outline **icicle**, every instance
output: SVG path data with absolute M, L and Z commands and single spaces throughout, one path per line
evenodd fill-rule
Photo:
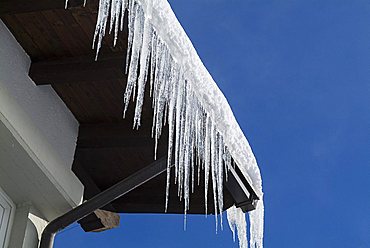
M 199 105 L 197 103 L 195 118 L 195 134 L 196 136 L 195 145 L 197 153 L 197 184 L 199 187 L 200 183 L 200 173 L 201 169 L 202 153 L 202 147 L 200 146 L 202 138 L 203 138 L 203 134 L 201 131 L 201 114 Z
M 186 212 L 189 208 L 190 188 L 190 184 L 191 162 L 190 163 L 191 156 L 191 108 L 192 104 L 191 99 L 191 93 L 189 88 L 189 84 L 187 82 L 186 86 L 185 97 L 185 105 L 184 118 L 185 116 L 184 125 L 184 131 L 182 134 L 184 137 L 184 165 L 183 163 L 184 169 L 184 198 L 185 208 Z
M 190 135 L 189 136 L 190 128 L 190 96 L 189 87 L 187 83 L 185 85 L 184 99 L 183 118 L 182 138 L 183 142 L 182 147 L 184 148 L 180 150 L 184 151 L 182 154 L 183 158 L 182 160 L 183 162 L 181 167 L 183 167 L 183 175 L 181 175 L 182 180 L 181 185 L 183 193 L 184 201 L 184 226 L 186 229 L 186 217 L 189 204 L 189 184 L 190 166 L 190 162 L 189 160 L 190 154 L 189 148 L 190 150 L 190 139 L 189 141 Z M 181 195 L 181 190 L 180 193 Z
M 206 115 L 201 107 L 199 103 L 198 104 L 199 113 L 198 122 L 198 144 L 197 144 L 199 156 L 198 173 L 198 186 L 200 183 L 200 170 L 203 169 L 204 171 L 205 163 L 205 147 L 206 127 Z
M 111 33 L 114 27 L 114 37 L 113 46 L 116 46 L 116 44 L 118 37 L 118 32 L 120 25 L 122 30 L 124 14 L 125 13 L 125 9 L 127 5 L 127 0 L 110 0 L 112 1 L 111 3 L 110 22 L 110 26 L 109 33 Z
M 93 45 L 92 47 L 94 50 L 95 46 L 96 38 L 98 38 L 96 51 L 96 55 L 95 60 L 97 60 L 98 56 L 100 50 L 103 37 L 104 37 L 106 28 L 107 20 L 109 13 L 110 6 L 111 0 L 100 0 L 99 3 L 99 8 L 97 20 L 96 27 L 93 40 Z
M 168 51 L 167 47 L 162 43 L 162 54 L 157 72 L 156 71 L 156 76 L 154 84 L 153 105 L 154 110 L 153 119 L 152 134 L 154 138 L 155 142 L 154 155 L 156 159 L 158 141 L 162 131 L 163 122 L 164 110 L 168 96 L 168 88 L 169 84 L 167 79 L 169 76 L 171 69 L 171 58 Z
M 249 212 L 250 228 L 250 236 L 251 234 L 250 241 L 250 248 L 262 248 L 263 246 L 263 238 L 264 218 L 264 206 L 262 196 L 261 197 L 261 198 L 257 203 L 256 209 L 252 211 Z
M 136 6 L 135 3 L 135 1 L 129 1 L 128 8 L 128 45 L 126 57 L 126 67 L 125 71 L 127 75 L 129 67 L 130 54 L 132 54 L 132 52 L 131 48 L 133 43 L 134 35 L 134 31 L 135 13 L 136 11 L 134 7 Z
M 187 84 L 186 80 L 184 80 L 183 85 L 183 89 L 181 98 L 182 102 L 181 104 L 180 119 L 180 132 L 179 136 L 180 140 L 179 147 L 179 165 L 178 178 L 179 192 L 180 200 L 182 200 L 184 187 L 184 183 L 185 163 L 185 134 L 184 136 L 185 130 L 185 124 L 186 118 L 185 120 L 186 100 L 186 84 Z
M 154 74 L 156 65 L 157 57 L 157 36 L 155 30 L 152 37 L 151 46 L 151 55 L 150 76 L 150 96 L 152 96 L 153 86 L 154 78 Z
M 224 166 L 225 176 L 225 180 L 228 181 L 228 173 L 230 167 L 231 169 L 231 156 L 229 151 L 227 147 L 225 145 L 224 150 Z
M 152 106 L 154 110 L 153 116 L 152 129 L 152 137 L 156 139 L 156 131 L 157 125 L 158 113 L 160 114 L 157 110 L 158 106 L 156 105 L 159 103 L 158 98 L 160 98 L 160 86 L 161 88 L 163 82 L 162 78 L 164 73 L 164 68 L 166 65 L 166 56 L 168 51 L 167 50 L 163 42 L 159 39 L 157 39 L 156 50 L 159 53 L 156 58 L 155 67 L 155 71 L 153 85 Z M 155 146 L 155 151 L 156 151 L 156 147 Z M 157 142 L 155 145 L 156 146 Z
M 248 248 L 247 231 L 247 224 L 246 220 L 245 215 L 241 209 L 234 206 L 233 206 L 227 210 L 227 217 L 230 228 L 232 231 L 234 240 L 235 242 L 235 234 L 237 230 L 237 232 L 239 243 L 240 248 Z
M 211 166 L 212 184 L 213 192 L 215 217 L 216 230 L 216 234 L 218 230 L 218 210 L 217 191 L 217 177 L 218 179 L 217 172 L 218 162 L 217 135 L 217 134 L 214 126 L 212 122 L 211 129 L 211 138 L 210 142 L 211 148 Z
M 121 6 L 121 11 L 120 9 L 121 14 L 120 19 L 120 31 L 123 31 L 124 25 L 124 20 L 125 10 L 127 9 L 128 5 L 128 0 L 120 0 L 122 1 Z
M 176 108 L 176 100 L 177 92 L 178 86 L 177 88 L 177 83 L 179 76 L 179 68 L 175 65 L 172 69 L 171 73 L 169 89 L 169 104 L 168 109 L 169 107 L 168 120 L 169 125 L 168 144 L 168 149 L 167 172 L 166 189 L 166 193 L 165 212 L 167 212 L 169 195 L 170 179 L 170 166 L 172 162 L 173 148 L 174 135 L 175 121 L 175 116 L 174 116 Z
M 208 210 L 208 185 L 209 181 L 210 163 L 211 163 L 210 156 L 211 158 L 210 151 L 210 145 L 211 139 L 210 141 L 211 131 L 211 125 L 209 116 L 208 115 L 206 119 L 205 132 L 206 132 L 205 137 L 205 147 L 204 151 L 205 155 L 204 163 L 205 175 L 205 213 L 207 216 Z
M 136 6 L 136 10 L 134 28 L 133 46 L 132 47 L 130 63 L 127 82 L 126 90 L 124 96 L 124 112 L 123 116 L 126 117 L 125 116 L 132 93 L 136 87 L 137 73 L 139 59 L 141 47 L 142 47 L 143 29 L 143 18 L 144 18 L 142 10 L 137 4 Z
M 112 31 L 114 26 L 115 26 L 116 14 L 116 9 L 118 8 L 117 4 L 118 5 L 122 2 L 118 0 L 111 0 L 110 17 L 109 29 L 109 33 L 110 35 Z
M 218 203 L 220 217 L 220 221 L 221 231 L 223 228 L 222 214 L 223 208 L 223 165 L 223 157 L 224 145 L 223 140 L 221 135 L 218 135 L 218 162 L 217 166 L 218 166 L 217 170 L 218 170 L 217 174 L 218 178 L 217 183 Z
M 131 0 L 100 0 L 97 20 L 93 42 L 93 49 L 96 45 L 96 60 L 106 31 L 108 18 L 109 18 L 109 33 L 115 32 L 113 43 L 115 47 L 118 37 L 118 29 L 123 30 L 125 10 L 128 10 L 128 45 L 125 72 L 129 75 L 124 95 L 124 117 L 130 100 L 136 101 L 133 128 L 139 128 L 141 123 L 141 116 L 147 79 L 150 83 L 150 95 L 152 99 L 153 114 L 152 135 L 155 141 L 154 156 L 156 160 L 158 142 L 164 125 L 168 124 L 169 128 L 165 212 L 168 208 L 171 165 L 175 166 L 175 182 L 178 186 L 178 195 L 181 201 L 184 197 L 184 228 L 186 228 L 187 213 L 190 208 L 190 193 L 194 191 L 195 176 L 197 172 L 199 186 L 202 169 L 204 170 L 205 204 L 205 212 L 208 213 L 208 187 L 211 176 L 216 227 L 217 232 L 219 216 L 222 230 L 223 192 L 223 181 L 228 179 L 228 169 L 237 166 L 231 154 L 236 157 L 234 141 L 222 136 L 225 132 L 214 120 L 223 119 L 216 115 L 220 113 L 210 111 L 207 101 L 208 97 L 202 97 L 208 91 L 202 91 L 203 81 L 211 81 L 210 87 L 212 87 L 212 79 L 207 73 L 203 73 L 202 64 L 197 62 L 196 52 L 191 49 L 183 49 L 190 52 L 190 56 L 180 57 L 180 62 L 176 46 L 166 43 L 168 36 L 165 40 L 157 33 L 155 24 L 152 20 L 153 9 L 159 10 L 152 1 Z M 250 244 L 251 248 L 262 248 L 263 232 L 263 203 L 261 198 L 257 205 L 257 209 L 249 213 L 251 239 Z M 241 248 L 248 247 L 245 215 L 239 208 L 233 207 L 227 211 L 228 221 L 235 239 L 235 232 L 237 232 Z M 237 165 L 247 176 L 252 167 L 252 182 L 260 182 L 260 175 L 252 154 L 248 150 L 249 146 L 242 136 L 240 144 L 236 141 L 238 146 L 244 147 L 240 151 L 248 156 L 246 160 L 241 159 L 243 163 Z M 171 39 L 179 35 L 171 33 L 169 38 L 182 47 L 181 40 Z M 238 129 L 235 133 L 238 140 L 240 136 Z M 205 105 L 198 98 L 205 99 Z M 159 17 L 166 19 L 166 11 L 164 15 Z M 239 128 L 231 122 L 231 127 Z M 222 100 L 216 93 L 216 99 Z M 226 108 L 226 117 L 230 114 Z M 161 27 L 159 34 L 164 34 Z M 65 8 L 69 5 L 65 0 Z M 258 194 L 262 191 L 260 186 Z M 208 98 L 213 100 L 214 96 Z
M 140 124 L 141 115 L 143 102 L 144 102 L 144 97 L 145 87 L 147 79 L 149 63 L 149 59 L 150 55 L 149 51 L 151 50 L 151 41 L 153 33 L 153 31 L 147 19 L 145 19 L 144 24 L 143 44 L 142 46 L 140 58 L 140 68 L 138 82 L 138 89 L 134 118 L 134 127 L 139 128 Z
M 190 152 L 189 157 L 190 155 L 191 174 L 191 193 L 194 193 L 194 189 L 195 173 L 195 159 L 194 143 L 195 136 L 194 129 L 194 110 L 193 106 L 194 102 L 192 99 L 192 107 L 190 111 L 192 113 L 191 118 L 192 116 L 190 127 L 190 133 L 191 131 L 190 138 L 190 149 L 189 147 Z
M 151 78 L 150 87 L 152 92 L 154 91 L 153 95 L 151 92 L 152 102 L 152 108 L 155 110 L 156 108 L 155 103 L 156 105 L 156 94 L 158 86 L 157 85 L 158 80 L 156 80 L 156 78 L 160 72 L 160 65 L 159 60 L 160 62 L 160 57 L 163 56 L 163 52 L 161 46 L 162 44 L 160 40 L 158 39 L 154 45 L 156 47 L 155 49 L 157 54 L 157 50 L 162 52 L 161 53 L 161 54 L 156 55 L 156 61 L 155 59 L 153 70 L 155 70 L 155 73 L 153 73 L 153 78 Z M 152 126 L 151 137 L 154 138 L 155 128 L 156 114 L 156 110 L 155 112 L 154 110 L 153 115 Z M 155 86 L 155 90 L 154 88 Z
M 181 135 L 180 137 L 181 132 L 182 114 L 182 110 L 183 100 L 182 100 L 184 88 L 184 81 L 183 76 L 181 71 L 180 75 L 180 79 L 178 85 L 177 95 L 176 98 L 176 114 L 175 112 L 176 117 L 175 126 L 176 133 L 175 150 L 175 181 L 178 182 L 179 180 L 180 168 L 180 152 L 181 146 L 180 148 Z
M 195 183 L 195 169 L 197 158 L 197 153 L 195 148 L 196 146 L 197 133 L 196 132 L 196 114 L 198 113 L 197 108 L 198 107 L 195 95 L 193 91 L 191 89 L 190 104 L 190 127 L 189 131 L 190 139 L 189 147 L 190 145 L 189 151 L 190 149 L 190 156 L 191 176 L 191 193 L 194 193 Z M 190 84 L 189 87 L 190 89 Z

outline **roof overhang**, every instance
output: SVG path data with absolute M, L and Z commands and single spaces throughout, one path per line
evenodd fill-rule
M 98 61 L 94 61 L 95 53 L 90 47 L 97 16 L 97 1 L 88 1 L 86 7 L 82 7 L 83 1 L 69 1 L 69 8 L 65 11 L 64 4 L 58 1 L 46 0 L 32 2 L 21 0 L 1 0 L 2 6 L 0 13 L 0 17 L 8 27 L 31 58 L 32 62 L 29 75 L 37 85 L 50 84 L 80 123 L 78 141 L 73 166 L 73 170 L 85 186 L 85 198 L 88 199 L 138 170 L 153 162 L 154 154 L 154 141 L 151 137 L 151 127 L 153 112 L 148 89 L 145 98 L 142 115 L 142 125 L 139 130 L 132 130 L 133 108 L 129 108 L 126 119 L 122 119 L 123 111 L 123 94 L 127 81 L 127 75 L 123 74 L 127 48 L 128 31 L 126 14 L 124 31 L 120 35 L 116 46 L 112 46 L 113 35 L 108 35 L 104 38 Z M 211 93 L 218 99 L 207 99 L 204 107 L 210 111 L 223 113 L 217 121 L 230 148 L 233 158 L 237 164 L 235 168 L 230 168 L 229 178 L 224 189 L 224 210 L 235 204 L 245 211 L 252 210 L 261 192 L 260 188 L 256 188 L 256 176 L 259 172 L 253 154 L 224 97 L 198 58 L 192 58 L 195 51 L 187 37 L 168 37 L 165 33 L 167 43 L 175 43 L 184 38 L 190 55 L 188 67 L 201 67 L 204 81 L 212 81 L 211 86 L 200 86 L 198 96 L 206 98 Z M 151 212 L 160 213 L 164 212 L 166 177 L 162 175 L 116 201 L 109 208 L 119 212 Z M 195 187 L 190 199 L 191 205 L 188 213 L 204 213 L 204 186 Z M 168 213 L 183 213 L 184 209 L 179 202 L 177 189 L 171 186 Z M 158 145 L 158 157 L 167 156 L 168 129 L 165 128 Z M 161 19 L 153 13 L 154 24 L 171 22 L 174 17 Z M 209 200 L 207 213 L 214 212 L 213 202 Z M 254 168 L 249 171 L 239 164 L 245 164 Z M 210 186 L 209 195 L 212 200 L 212 191 Z M 204 185 L 203 178 L 200 178 L 200 185 Z M 238 135 L 230 135 L 231 130 Z M 219 109 L 226 105 L 227 109 Z M 179 25 L 177 21 L 174 26 Z M 228 129 L 223 127 L 229 125 Z

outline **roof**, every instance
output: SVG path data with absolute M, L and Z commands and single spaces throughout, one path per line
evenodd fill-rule
M 178 188 L 171 186 L 168 211 L 176 213 L 204 213 L 204 193 L 209 192 L 207 213 L 218 212 L 215 202 L 223 210 L 235 204 L 235 196 L 226 189 L 217 185 L 223 185 L 222 166 L 215 165 L 230 154 L 230 166 L 234 162 L 255 198 L 262 198 L 262 186 L 260 172 L 249 144 L 237 122 L 226 99 L 201 61 L 192 44 L 165 0 L 150 1 L 118 1 L 122 6 L 113 7 L 114 1 L 102 1 L 99 9 L 96 0 L 90 1 L 82 8 L 82 1 L 73 0 L 68 3 L 68 9 L 64 10 L 64 4 L 51 0 L 44 0 L 30 4 L 23 0 L 6 2 L 0 13 L 1 18 L 33 60 L 30 70 L 30 77 L 39 85 L 50 83 L 80 123 L 79 136 L 73 166 L 73 170 L 86 187 L 85 195 L 87 199 L 154 161 L 156 144 L 158 139 L 157 159 L 163 158 L 173 149 L 169 156 L 176 163 L 170 180 L 177 178 L 178 184 L 185 187 L 179 189 L 186 199 L 190 179 L 187 164 L 193 164 L 195 154 L 209 166 L 204 166 L 206 177 L 213 177 L 206 192 L 202 181 L 190 196 L 190 205 L 178 204 Z M 109 207 L 123 212 L 164 212 L 166 174 L 155 179 L 117 200 Z M 91 48 L 91 42 L 95 32 L 94 44 L 100 49 L 98 60 L 94 61 L 95 53 Z M 128 75 L 123 74 L 127 51 L 129 55 Z M 127 108 L 126 118 L 122 119 L 124 110 L 132 99 L 137 103 Z M 119 32 L 116 46 L 114 32 L 115 26 L 124 30 Z M 107 34 L 110 27 L 106 21 L 111 18 L 113 33 Z M 162 127 L 162 121 L 170 116 L 169 125 Z M 136 130 L 132 129 L 133 121 L 142 125 Z M 104 4 L 112 4 L 112 11 L 103 8 Z M 151 100 L 149 85 L 153 85 L 153 95 Z M 218 197 L 223 196 L 223 200 L 216 199 L 216 191 Z M 142 113 L 140 103 L 139 99 L 143 100 Z

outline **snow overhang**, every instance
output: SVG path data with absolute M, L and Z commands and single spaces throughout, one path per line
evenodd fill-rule
M 146 1 L 100 1 L 99 9 L 96 0 L 88 1 L 85 8 L 80 7 L 84 1 L 70 0 L 68 10 L 63 10 L 63 6 L 55 1 L 46 0 L 38 5 L 17 5 L 12 9 L 9 5 L 0 11 L 0 15 L 34 61 L 31 67 L 30 75 L 37 84 L 51 84 L 81 124 L 79 139 L 73 167 L 76 173 L 88 174 L 83 183 L 101 191 L 122 176 L 150 163 L 154 156 L 152 147 L 156 147 L 158 158 L 168 153 L 172 141 L 171 161 L 176 163 L 176 172 L 171 172 L 171 180 L 176 179 L 182 189 L 170 189 L 170 201 L 179 194 L 187 200 L 190 194 L 190 205 L 185 202 L 185 209 L 201 203 L 199 197 L 192 198 L 189 187 L 191 181 L 192 167 L 186 167 L 189 161 L 200 160 L 200 167 L 205 174 L 201 179 L 205 188 L 217 185 L 214 189 L 210 188 L 209 198 L 216 195 L 215 204 L 210 204 L 205 208 L 208 213 L 216 205 L 215 212 L 221 211 L 231 204 L 227 202 L 228 193 L 221 195 L 223 178 L 218 178 L 221 167 L 216 165 L 214 161 L 225 161 L 226 169 L 233 166 L 232 160 L 246 182 L 262 203 L 263 194 L 260 172 L 249 144 L 238 124 L 226 99 L 201 61 L 191 42 L 182 28 L 166 0 Z M 263 229 L 263 204 L 257 204 L 257 211 L 251 211 L 251 223 L 254 229 Z M 90 42 L 96 20 L 95 45 L 100 51 L 97 62 L 93 62 L 94 53 L 91 49 Z M 129 164 L 124 170 L 118 169 L 108 171 L 117 164 Z M 168 123 L 174 123 L 173 129 L 162 125 L 165 118 Z M 204 182 L 204 178 L 212 177 L 213 173 L 215 177 L 209 185 Z M 122 120 L 122 110 L 127 108 L 126 119 Z M 124 130 L 121 136 L 113 135 L 116 130 Z M 136 141 L 131 135 L 142 136 L 141 141 Z M 207 194 L 208 190 L 201 188 L 199 195 Z M 133 195 L 132 199 L 140 203 L 139 195 Z M 112 22 L 112 35 L 108 35 L 110 24 Z M 83 138 L 81 134 L 90 132 L 90 136 Z M 224 206 L 220 205 L 222 195 L 224 196 Z M 124 107 L 122 107 L 122 92 L 124 92 Z M 192 130 L 196 130 L 195 134 L 187 135 Z M 93 142 L 86 146 L 86 139 Z M 182 154 L 180 147 L 187 147 Z M 133 121 L 137 130 L 132 130 Z M 82 168 L 90 171 L 78 172 Z M 127 105 L 133 99 L 135 104 Z M 84 195 L 94 194 L 94 190 Z M 152 87 L 153 95 L 148 94 Z M 254 240 L 262 239 L 257 235 Z M 126 69 L 129 76 L 123 74 Z M 153 134 L 154 140 L 148 139 Z M 137 147 L 147 146 L 142 150 Z M 158 181 L 165 181 L 165 176 Z M 153 133 L 151 126 L 153 122 L 154 128 Z M 123 32 L 117 31 L 123 27 Z M 118 35 L 116 40 L 115 29 Z
M 134 128 L 139 128 L 141 124 L 141 115 L 146 86 L 148 81 L 154 109 L 152 131 L 152 136 L 155 140 L 155 159 L 157 154 L 157 144 L 164 125 L 168 124 L 169 131 L 168 144 L 168 161 L 165 211 L 167 211 L 169 195 L 171 172 L 170 166 L 174 163 L 175 171 L 175 182 L 177 182 L 180 199 L 184 198 L 184 210 L 185 216 L 190 207 L 190 195 L 194 190 L 194 175 L 198 167 L 198 179 L 202 168 L 205 179 L 205 208 L 207 213 L 209 178 L 212 182 L 216 228 L 218 220 L 217 214 L 221 214 L 224 208 L 223 203 L 223 193 L 224 175 L 227 179 L 229 170 L 233 170 L 232 165 L 234 163 L 252 192 L 256 192 L 260 197 L 260 201 L 257 205 L 257 209 L 250 214 L 250 224 L 251 246 L 262 247 L 264 209 L 263 204 L 262 182 L 260 171 L 248 142 L 238 124 L 226 99 L 201 61 L 191 42 L 182 28 L 167 1 L 163 0 L 100 0 L 96 27 L 94 36 L 93 47 L 97 46 L 97 60 L 103 38 L 107 31 L 114 34 L 113 45 L 116 44 L 119 30 L 123 30 L 124 16 L 128 14 L 128 47 L 125 70 L 128 75 L 128 80 L 124 96 L 124 118 L 131 100 L 136 102 L 134 118 Z M 228 209 L 228 218 L 230 226 L 233 231 L 237 228 L 241 248 L 246 246 L 245 218 L 240 216 L 240 210 Z M 240 181 L 235 184 L 243 187 L 244 183 Z M 235 171 L 232 176 L 238 177 Z M 222 227 L 222 216 L 220 219 Z
M 181 26 L 167 1 L 163 0 L 151 1 L 140 0 L 134 1 L 118 0 L 102 0 L 100 2 L 94 38 L 93 47 L 97 47 L 97 60 L 101 46 L 101 42 L 107 31 L 114 33 L 113 45 L 115 45 L 119 29 L 123 30 L 123 19 L 126 8 L 128 12 L 128 55 L 126 59 L 126 73 L 128 73 L 128 81 L 124 97 L 125 111 L 127 110 L 130 100 L 136 101 L 134 121 L 134 128 L 139 128 L 141 112 L 147 80 L 150 81 L 150 90 L 153 101 L 154 114 L 152 134 L 157 141 L 162 131 L 163 119 L 167 118 L 169 123 L 169 164 L 173 145 L 179 151 L 175 151 L 175 166 L 180 167 L 181 161 L 176 161 L 177 152 L 181 155 L 181 149 L 185 146 L 185 152 L 193 153 L 192 149 L 195 147 L 198 159 L 207 160 L 207 152 L 201 150 L 208 147 L 202 140 L 210 138 L 210 156 L 212 156 L 212 148 L 221 149 L 212 146 L 212 142 L 218 142 L 217 146 L 223 146 L 220 157 L 231 156 L 254 192 L 262 198 L 262 184 L 260 171 L 250 146 L 235 118 L 228 102 L 200 59 L 190 40 Z M 212 165 L 218 159 L 204 162 Z M 178 172 L 179 181 L 181 185 L 182 172 Z M 172 137 L 174 137 L 176 144 L 172 144 Z M 217 175 L 223 171 L 215 171 Z M 186 146 L 191 146 L 188 152 Z M 217 150 L 213 155 L 217 156 Z M 171 122 L 176 122 L 173 126 Z M 179 148 L 177 142 L 180 142 Z M 207 166 L 205 168 L 207 175 Z

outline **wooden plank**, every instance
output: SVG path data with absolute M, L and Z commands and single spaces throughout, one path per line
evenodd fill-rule
M 92 82 L 90 81 L 100 82 L 116 80 L 126 80 L 123 66 L 125 59 L 121 54 L 108 56 L 100 56 L 98 61 L 95 61 L 93 55 L 70 58 L 59 60 L 44 61 L 32 63 L 30 68 L 29 75 L 37 85 L 68 83 L 83 82 Z
M 43 12 L 39 14 L 44 17 L 50 25 L 50 29 L 54 30 L 55 34 L 55 39 L 59 39 L 62 43 L 64 48 L 70 52 L 71 56 L 79 56 L 83 54 L 92 54 L 95 52 L 91 49 L 90 40 L 85 34 L 82 29 L 75 20 L 72 15 L 72 11 L 66 11 L 62 10 L 60 11 L 48 10 Z M 90 23 L 91 27 L 95 24 Z
M 116 137 L 121 139 L 127 137 L 127 133 L 135 132 L 134 137 L 145 137 L 151 134 L 151 126 L 147 125 L 146 129 L 141 128 L 137 131 L 132 129 L 132 121 L 127 121 L 129 122 L 113 123 L 87 124 L 81 124 L 79 128 L 79 139 L 83 140 L 87 140 L 92 138 L 97 139 L 112 138 Z
M 33 42 L 41 52 L 38 54 L 36 59 L 53 58 L 59 57 L 65 55 L 65 50 L 61 45 L 60 40 L 56 39 L 57 37 L 53 29 L 51 29 L 46 19 L 42 16 L 35 13 L 26 13 L 17 15 L 15 15 L 20 24 L 28 35 L 32 38 Z M 24 42 L 20 41 L 20 45 L 21 43 L 22 47 Z M 33 62 L 35 59 L 33 56 L 32 58 Z
M 7 16 L 2 16 L 1 19 L 12 33 L 19 43 L 20 43 L 27 53 L 27 54 L 33 58 L 38 56 L 42 53 L 41 51 L 34 41 L 34 38 L 27 33 L 25 28 L 19 20 L 13 15 L 5 15 Z
M 78 222 L 81 226 L 85 232 L 100 232 L 112 229 L 118 227 L 120 222 L 120 217 L 117 213 L 109 211 L 99 209 L 97 210 L 96 210 L 91 214 L 80 220 Z
M 15 14 L 24 13 L 37 12 L 47 10 L 65 9 L 65 0 L 39 0 L 35 1 L 25 0 L 0 0 L 0 16 L 7 14 Z M 83 7 L 84 0 L 68 0 L 68 8 Z M 99 2 L 96 0 L 88 0 L 87 4 L 91 5 L 95 5 Z
M 150 150 L 154 145 L 154 140 L 150 137 L 127 137 L 123 139 L 117 137 L 117 138 L 112 137 L 110 138 L 90 140 L 79 140 L 77 144 L 77 149 L 86 149 L 90 150 L 94 149 L 123 148 L 141 148 L 146 147 Z
M 119 215 L 115 213 L 116 211 L 111 203 L 104 207 L 106 211 L 100 210 L 95 211 L 78 222 L 81 226 L 85 232 L 96 231 L 102 231 L 110 229 L 118 226 L 119 222 Z M 78 175 L 85 188 L 84 195 L 84 199 L 89 199 L 98 194 L 101 193 L 101 189 L 97 186 L 91 177 L 78 162 L 78 159 L 75 158 L 73 168 L 74 173 Z
M 150 135 L 150 130 L 146 130 L 134 131 L 131 126 L 123 122 L 119 124 L 81 124 L 79 130 L 79 135 L 77 143 L 77 150 L 86 149 L 95 149 L 114 148 L 118 148 L 149 147 L 149 149 L 154 146 L 154 139 Z M 161 139 L 160 141 L 161 145 L 163 143 Z

